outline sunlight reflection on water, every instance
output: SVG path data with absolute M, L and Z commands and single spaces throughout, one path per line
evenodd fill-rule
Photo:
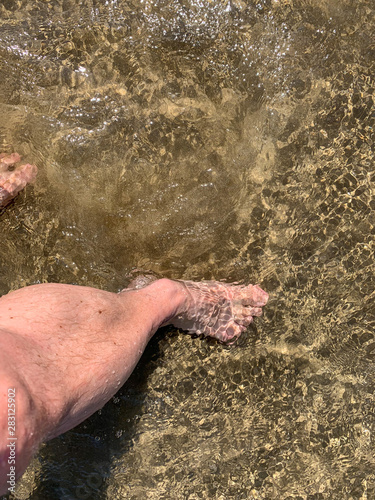
M 106 407 L 83 425 L 44 446 L 19 489 L 19 498 L 255 498 L 372 498 L 375 494 L 374 465 L 374 243 L 375 177 L 373 157 L 374 137 L 374 8 L 367 0 L 316 2 L 291 0 L 231 1 L 95 2 L 21 0 L 16 3 L 5 1 L 0 5 L 0 115 L 0 151 L 19 151 L 25 160 L 39 165 L 39 180 L 0 216 L 2 235 L 0 293 L 32 283 L 54 281 L 88 285 L 115 291 L 125 286 L 127 273 L 134 267 L 150 269 L 169 277 L 196 279 L 221 279 L 258 282 L 272 295 L 263 319 L 252 327 L 236 347 L 228 348 L 170 331 L 154 339 L 132 378 Z

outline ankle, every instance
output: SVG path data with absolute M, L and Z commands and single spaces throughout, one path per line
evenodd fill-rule
M 165 326 L 171 323 L 173 318 L 183 313 L 187 310 L 190 299 L 190 294 L 182 282 L 181 282 L 164 278 L 155 281 L 148 286 L 141 290 L 144 295 L 152 299 L 152 304 L 154 304 L 158 311 L 158 313 L 155 318 L 154 326 L 155 330 L 162 326 Z

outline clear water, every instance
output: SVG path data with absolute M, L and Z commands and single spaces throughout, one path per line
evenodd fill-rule
M 0 294 L 27 284 L 49 281 L 76 283 L 116 291 L 126 284 L 126 274 L 135 267 L 153 270 L 167 277 L 235 280 L 260 283 L 272 296 L 264 317 L 232 348 L 165 329 L 153 339 L 132 378 L 102 410 L 77 428 L 44 446 L 26 473 L 16 497 L 20 499 L 311 499 L 375 499 L 375 396 L 375 271 L 374 244 L 375 222 L 374 111 L 375 8 L 372 0 L 155 1 L 3 0 L 0 5 L 0 151 L 17 151 L 39 167 L 38 181 L 0 215 Z

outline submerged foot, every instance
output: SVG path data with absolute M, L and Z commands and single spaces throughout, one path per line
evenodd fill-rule
M 194 334 L 210 336 L 222 342 L 226 342 L 238 338 L 248 325 L 252 323 L 253 318 L 262 315 L 262 307 L 268 302 L 268 294 L 257 285 L 250 285 L 246 286 L 229 284 L 213 281 L 195 282 L 163 279 L 159 280 L 151 275 L 138 275 L 125 291 L 138 290 L 142 289 L 153 297 L 157 296 L 159 301 L 162 300 L 162 307 L 165 312 L 160 315 L 166 314 L 162 322 L 162 326 L 171 324 L 188 332 Z
M 20 161 L 20 157 L 16 152 L 10 155 L 0 154 L 0 208 L 5 206 L 29 183 L 35 179 L 37 172 L 37 168 L 35 165 L 25 164 L 14 168 L 14 165 Z
M 253 318 L 262 315 L 262 307 L 268 302 L 268 294 L 257 285 L 240 286 L 211 281 L 202 282 L 180 281 L 185 290 L 187 297 L 185 310 L 171 320 L 171 324 L 189 332 L 213 337 L 223 342 L 238 338 L 248 325 L 252 323 Z

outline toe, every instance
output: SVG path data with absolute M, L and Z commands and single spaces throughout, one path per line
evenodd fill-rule
M 234 339 L 239 337 L 244 330 L 246 329 L 246 325 L 238 324 L 238 323 L 234 321 L 229 321 L 226 330 L 222 336 L 221 340 L 224 342 L 227 342 Z
M 9 166 L 14 165 L 14 164 L 19 162 L 21 158 L 20 157 L 17 153 L 13 153 L 9 155 L 3 154 L 0 155 L 0 170 L 6 170 Z
M 246 306 L 263 307 L 267 302 L 269 297 L 268 294 L 257 285 L 253 286 L 254 285 L 250 285 L 243 289 L 241 296 L 242 300 L 242 304 Z
M 246 326 L 250 325 L 253 321 L 253 317 L 258 317 L 262 315 L 262 308 L 260 307 L 249 307 L 237 306 L 233 311 L 234 320 L 239 324 L 242 325 Z
M 38 170 L 36 166 L 36 165 L 27 164 L 23 164 L 15 169 L 14 173 L 20 177 L 26 184 L 34 181 L 36 177 Z
M 248 308 L 251 315 L 251 316 L 256 317 L 258 317 L 262 315 L 262 308 L 260 307 L 251 307 L 253 308 Z
M 251 316 L 246 316 L 239 318 L 236 319 L 236 322 L 240 325 L 242 325 L 246 327 L 250 325 L 253 321 L 253 317 L 250 315 Z

